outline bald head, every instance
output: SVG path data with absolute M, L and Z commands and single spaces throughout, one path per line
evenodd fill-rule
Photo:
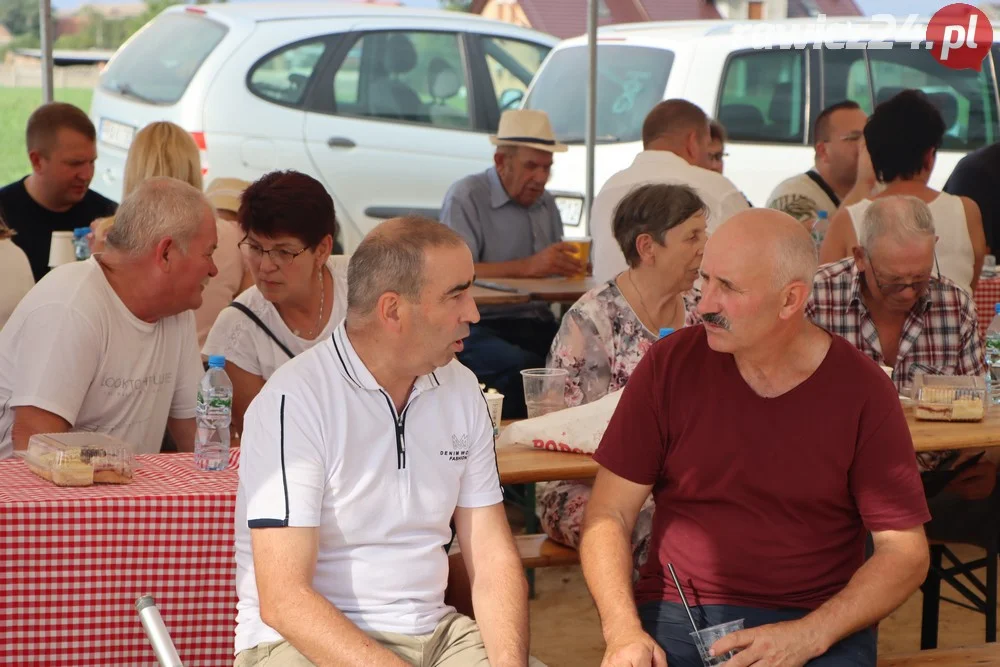
M 719 227 L 709 239 L 706 254 L 709 246 L 716 245 L 719 251 L 726 253 L 738 253 L 757 266 L 757 273 L 764 273 L 773 277 L 773 289 L 778 292 L 792 282 L 801 281 L 811 289 L 818 263 L 815 245 L 811 236 L 796 219 L 783 212 L 764 208 L 756 208 L 741 212 Z
M 412 302 L 418 302 L 425 280 L 424 268 L 426 251 L 433 248 L 462 246 L 466 243 L 457 233 L 439 222 L 419 216 L 407 216 L 388 220 L 375 227 L 363 240 L 351 257 L 348 270 L 348 309 L 350 313 L 363 316 L 372 313 L 381 295 L 387 292 L 393 292 Z

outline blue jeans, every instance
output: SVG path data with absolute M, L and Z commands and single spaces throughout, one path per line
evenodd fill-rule
M 690 622 L 681 604 L 661 601 L 645 603 L 639 606 L 638 610 L 643 629 L 665 650 L 669 667 L 702 667 L 702 662 L 692 636 Z M 802 618 L 809 611 L 798 609 L 770 610 L 730 605 L 705 605 L 692 608 L 692 614 L 700 629 L 744 618 L 744 627 L 749 628 Z M 848 637 L 831 647 L 826 654 L 807 663 L 807 667 L 875 667 L 877 660 L 877 644 L 875 633 L 869 628 Z
M 527 416 L 521 374 L 522 369 L 545 367 L 548 352 L 559 325 L 554 319 L 542 319 L 534 317 L 487 319 L 470 327 L 470 335 L 465 339 L 463 352 L 458 355 L 459 361 L 471 370 L 489 388 L 494 388 L 504 395 L 502 419 L 523 418 Z

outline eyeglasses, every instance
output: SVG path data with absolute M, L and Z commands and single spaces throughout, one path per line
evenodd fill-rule
M 244 253 L 252 260 L 258 262 L 262 259 L 265 254 L 269 257 L 272 263 L 279 268 L 283 268 L 289 265 L 296 257 L 305 252 L 307 247 L 297 251 L 293 251 L 281 248 L 274 248 L 267 251 L 258 245 L 244 238 L 238 245 Z
M 930 276 L 922 280 L 906 283 L 882 283 L 872 261 L 870 253 L 865 250 L 865 255 L 876 284 L 883 295 L 888 296 L 896 295 L 901 293 L 907 289 L 911 289 L 917 294 L 922 296 L 926 291 L 932 278 Z M 941 280 L 941 275 L 937 256 L 935 250 L 934 255 L 934 262 L 937 273 L 937 279 Z
M 718 152 L 714 153 L 709 153 L 708 156 L 709 160 L 714 161 L 721 161 L 725 158 L 729 156 L 729 154 L 725 152 Z

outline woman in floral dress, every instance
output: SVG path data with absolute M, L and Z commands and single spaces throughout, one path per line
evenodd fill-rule
M 691 291 L 698 274 L 706 238 L 706 206 L 693 190 L 683 185 L 648 184 L 635 189 L 620 202 L 613 217 L 613 232 L 630 268 L 581 297 L 567 312 L 551 347 L 547 366 L 569 371 L 565 392 L 567 406 L 587 404 L 624 387 L 635 367 L 656 339 L 661 328 L 678 328 L 694 322 L 693 311 L 695 303 Z M 589 482 L 562 481 L 539 485 L 537 509 L 543 529 L 552 539 L 576 548 L 579 544 L 581 525 L 591 490 Z M 646 559 L 653 507 L 651 496 L 642 508 L 633 533 L 634 568 Z

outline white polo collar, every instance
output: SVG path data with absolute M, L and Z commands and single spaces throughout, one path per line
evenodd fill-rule
M 344 378 L 352 385 L 360 389 L 371 391 L 385 391 L 358 355 L 346 332 L 346 323 L 342 322 L 333 333 L 332 342 L 337 360 L 336 366 Z M 433 372 L 416 378 L 411 396 L 421 392 L 441 386 L 436 373 Z

